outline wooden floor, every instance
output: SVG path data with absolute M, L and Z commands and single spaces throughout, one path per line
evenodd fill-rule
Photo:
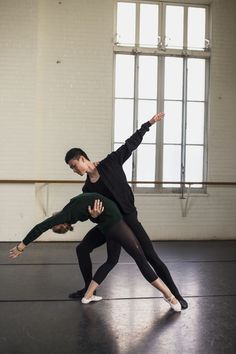
M 168 267 L 176 283 L 189 304 L 189 308 L 180 314 L 173 312 L 163 300 L 160 293 L 147 283 L 130 257 L 122 251 L 119 263 L 106 279 L 98 291 L 103 298 L 102 302 L 86 305 L 69 299 L 68 294 L 82 287 L 83 283 L 77 262 L 75 251 L 76 243 L 35 243 L 29 246 L 22 256 L 15 260 L 8 260 L 8 250 L 15 244 L 7 243 L 0 243 L 0 354 L 93 354 L 152 354 L 232 354 L 236 353 L 236 241 L 180 241 L 178 242 L 153 242 L 156 251 Z M 95 270 L 106 258 L 106 249 L 102 247 L 92 254 Z

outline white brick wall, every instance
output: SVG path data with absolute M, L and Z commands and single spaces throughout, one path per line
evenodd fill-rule
M 113 64 L 112 43 L 115 0 L 65 0 L 60 2 L 52 0 L 14 0 L 8 1 L 0 0 L 0 116 L 1 124 L 0 157 L 1 166 L 0 179 L 76 179 L 64 162 L 64 153 L 73 146 L 82 146 L 94 160 L 102 159 L 110 150 L 112 143 L 112 106 Z M 236 166 L 235 159 L 236 141 L 235 137 L 236 123 L 235 114 L 236 72 L 235 65 L 236 49 L 234 42 L 236 35 L 235 21 L 236 13 L 236 4 L 234 0 L 212 0 L 212 47 L 209 115 L 209 180 L 236 181 Z M 136 200 L 140 218 L 152 239 L 202 239 L 215 238 L 219 239 L 236 237 L 236 188 L 216 188 L 209 189 L 209 195 L 191 198 L 187 217 L 182 217 L 181 209 L 182 201 L 177 196 L 137 195 Z M 20 240 L 33 225 L 44 217 L 35 189 L 33 185 L 9 185 L 0 185 L 0 210 L 1 216 L 0 241 Z M 40 195 L 48 214 L 60 208 L 74 195 L 80 191 L 81 185 L 51 185 L 46 196 L 46 187 Z M 76 227 L 76 231 L 65 237 L 55 236 L 49 231 L 41 239 L 46 240 L 81 239 L 91 225 L 84 223 Z
M 34 126 L 37 113 L 35 109 L 36 101 L 36 80 L 35 75 L 37 48 L 37 3 L 34 1 L 12 1 L 0 1 L 0 114 L 1 124 L 0 157 L 1 165 L 0 178 L 23 178 L 27 175 L 29 179 L 34 177 Z

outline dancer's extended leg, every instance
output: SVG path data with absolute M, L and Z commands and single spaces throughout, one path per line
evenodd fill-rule
M 171 299 L 170 304 L 172 308 L 176 311 L 181 311 L 181 306 L 180 304 L 173 295 L 170 290 L 157 276 L 153 270 L 148 263 L 143 252 L 141 247 L 138 241 L 131 230 L 126 224 L 123 220 L 122 220 L 111 228 L 107 234 L 108 252 L 112 252 L 118 242 L 135 261 L 144 277 L 156 288 L 163 294 L 166 299 Z M 106 275 L 103 270 L 103 265 L 97 271 L 94 276 L 93 280 L 90 285 L 85 295 L 85 299 L 89 299 L 93 294 L 99 284 L 104 280 Z
M 124 217 L 124 219 L 127 224 L 131 229 L 135 235 L 139 242 L 142 248 L 146 258 L 153 268 L 157 274 L 168 287 L 172 293 L 179 301 L 181 303 L 182 309 L 186 309 L 188 306 L 187 302 L 183 298 L 180 293 L 167 267 L 164 263 L 159 257 L 155 250 L 151 241 L 142 225 L 138 220 L 137 213 L 133 213 Z

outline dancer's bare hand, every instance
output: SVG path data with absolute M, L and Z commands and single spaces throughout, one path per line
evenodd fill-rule
M 12 259 L 16 258 L 22 254 L 24 249 L 19 247 L 19 245 L 16 246 L 11 249 L 10 248 L 9 254 L 9 258 L 14 258 Z
M 149 120 L 150 124 L 153 124 L 160 121 L 164 118 L 165 114 L 164 112 L 160 112 L 156 114 Z
M 94 201 L 94 205 L 92 210 L 90 205 L 88 208 L 88 210 L 91 216 L 94 218 L 98 217 L 104 210 L 104 208 L 102 202 L 98 199 Z

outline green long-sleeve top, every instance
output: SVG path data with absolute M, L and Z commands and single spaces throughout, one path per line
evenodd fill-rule
M 121 214 L 114 202 L 103 196 L 97 193 L 83 193 L 71 199 L 69 203 L 57 214 L 50 217 L 35 226 L 27 235 L 22 242 L 26 245 L 38 238 L 41 234 L 50 229 L 54 226 L 60 224 L 66 223 L 70 224 L 74 224 L 78 221 L 84 222 L 89 219 L 93 222 L 97 223 L 100 230 L 104 233 L 108 231 L 110 227 L 123 218 L 122 217 Z M 104 211 L 100 216 L 96 218 L 92 218 L 88 210 L 89 205 L 93 209 L 94 201 L 97 199 L 101 200 L 104 207 Z

